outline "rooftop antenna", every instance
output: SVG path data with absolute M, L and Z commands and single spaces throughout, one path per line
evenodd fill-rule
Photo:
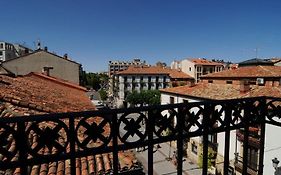
M 39 38 L 36 43 L 36 48 L 37 50 L 41 49 L 41 43 Z

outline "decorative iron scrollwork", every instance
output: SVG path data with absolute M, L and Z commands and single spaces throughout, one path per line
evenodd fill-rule
M 140 142 L 144 140 L 146 138 L 147 132 L 147 123 L 148 121 L 146 117 L 143 113 L 139 112 L 141 113 L 129 113 L 131 114 L 125 113 L 123 114 L 118 121 L 119 135 L 119 139 L 124 143 Z
M 29 148 L 30 148 L 29 152 L 34 156 L 45 156 L 45 154 L 51 155 L 55 155 L 59 154 L 64 153 L 66 152 L 66 148 L 68 144 L 69 140 L 69 133 L 67 125 L 62 121 L 60 120 L 52 120 L 50 121 L 36 122 L 32 123 L 30 127 L 28 128 L 26 133 L 32 137 L 33 138 L 29 140 Z
M 186 108 L 185 112 L 186 111 L 184 123 L 184 128 L 183 128 L 185 132 L 189 133 L 193 133 L 201 131 L 203 129 L 202 122 L 204 108 L 203 110 L 202 106 L 198 105 L 199 106 L 191 106 L 187 108 Z
M 111 131 L 112 133 L 111 127 L 111 123 L 108 119 L 101 117 L 96 116 L 94 117 L 83 118 L 78 124 L 75 132 L 77 135 L 76 141 L 77 141 L 78 146 L 84 149 L 96 148 L 104 146 L 107 146 L 111 139 Z
M 16 133 L 14 129 L 7 125 L 0 123 L 0 157 L 1 157 L 0 161 L 5 162 L 10 162 L 15 155 L 16 155 L 17 151 L 15 141 L 15 135 Z M 12 143 L 13 143 L 14 149 L 9 149 L 8 145 L 9 146 Z
M 281 105 L 281 100 L 269 100 L 271 101 L 267 102 L 266 107 L 267 111 L 266 112 L 266 116 L 269 121 L 275 122 L 281 124 L 281 108 L 280 103 Z
M 159 137 L 167 136 L 171 135 L 175 135 L 177 126 L 176 122 L 178 113 L 173 109 L 169 109 L 167 110 L 161 110 L 163 111 L 156 110 L 153 112 L 153 116 L 149 116 L 154 119 L 155 126 L 154 129 L 155 134 Z

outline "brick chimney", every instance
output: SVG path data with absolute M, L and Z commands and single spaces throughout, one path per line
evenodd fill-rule
M 240 83 L 240 92 L 244 93 L 249 91 L 250 89 L 250 85 L 248 80 L 241 80 Z

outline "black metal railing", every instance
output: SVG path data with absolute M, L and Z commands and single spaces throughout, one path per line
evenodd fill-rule
M 147 147 L 148 153 L 148 170 L 147 174 L 153 175 L 153 159 L 154 146 L 160 143 L 172 141 L 177 141 L 177 174 L 182 175 L 183 144 L 182 140 L 198 136 L 202 136 L 203 150 L 203 161 L 202 174 L 207 175 L 208 167 L 208 135 L 223 132 L 225 133 L 225 137 L 224 158 L 224 171 L 226 175 L 229 168 L 230 131 L 242 128 L 244 129 L 244 138 L 249 138 L 249 126 L 258 124 L 261 128 L 260 153 L 258 167 L 259 175 L 263 174 L 264 128 L 265 123 L 281 126 L 281 124 L 278 120 L 281 114 L 280 105 L 281 99 L 261 97 L 257 98 L 253 98 L 229 100 L 211 100 L 199 102 L 153 106 L 135 108 L 103 110 L 71 113 L 66 113 L 52 114 L 5 118 L 0 118 L 0 170 L 14 169 L 18 168 L 21 174 L 27 174 L 30 170 L 30 166 L 69 159 L 71 174 L 75 174 L 76 170 L 76 158 L 99 154 L 112 153 L 113 158 L 112 165 L 112 174 L 116 174 L 120 173 L 118 154 L 119 151 L 127 150 L 140 147 Z M 248 139 L 244 139 L 243 148 L 243 157 L 242 161 L 247 165 Z M 7 147 L 8 142 L 14 144 L 13 150 Z M 41 148 L 49 149 L 48 154 L 42 153 Z M 247 167 L 242 167 L 242 174 L 247 174 Z M 31 139 L 30 135 L 36 136 Z

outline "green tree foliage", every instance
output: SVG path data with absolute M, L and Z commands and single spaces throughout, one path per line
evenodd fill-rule
M 216 153 L 212 148 L 208 147 L 208 168 L 211 168 L 209 167 L 214 166 L 216 158 Z M 203 154 L 200 154 L 199 156 L 198 165 L 201 169 L 203 166 Z M 201 148 L 203 147 L 201 144 Z
M 160 104 L 160 94 L 159 90 L 145 90 L 140 92 L 134 91 L 127 96 L 126 101 L 127 102 L 134 106 L 141 105 L 139 106 L 148 105 L 153 105 Z
M 104 101 L 108 98 L 107 93 L 105 90 L 99 90 L 99 93 L 102 101 Z
M 94 90 L 98 90 L 102 88 L 103 89 L 107 86 L 109 78 L 107 74 L 103 74 L 88 72 L 82 71 L 80 78 L 81 78 L 80 83 L 83 86 L 87 88 L 93 88 Z

